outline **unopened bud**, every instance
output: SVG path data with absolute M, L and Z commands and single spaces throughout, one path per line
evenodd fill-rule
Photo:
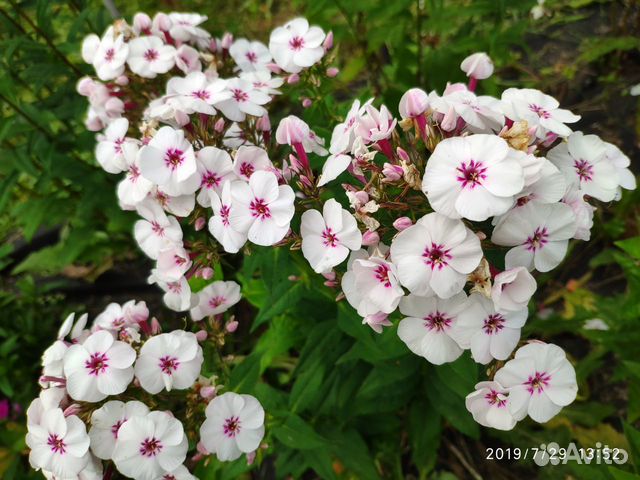
M 393 223 L 394 228 L 399 231 L 402 231 L 412 226 L 413 224 L 412 220 L 408 217 L 404 216 L 406 217 L 400 217 L 396 219 Z
M 194 227 L 196 231 L 199 231 L 203 229 L 206 224 L 206 218 L 204 217 L 198 217 L 195 222 Z
M 238 321 L 234 320 L 232 320 L 226 324 L 225 329 L 230 333 L 234 333 L 237 329 L 239 324 Z
M 400 180 L 403 176 L 404 172 L 401 166 L 392 164 L 388 162 L 384 164 L 382 172 L 384 176 L 384 180 L 388 182 L 392 182 Z
M 309 108 L 312 104 L 312 100 L 306 97 L 304 99 L 303 97 L 302 104 L 303 108 Z
M 202 342 L 204 341 L 208 338 L 208 334 L 206 330 L 199 330 L 195 335 L 198 342 Z
M 288 84 L 295 84 L 299 82 L 300 80 L 300 76 L 296 73 L 292 73 L 294 74 L 289 75 L 286 80 Z
M 326 51 L 330 50 L 333 46 L 334 40 L 334 35 L 332 31 L 329 31 L 324 40 L 323 45 L 324 50 Z
M 153 317 L 151 320 L 151 334 L 154 335 L 158 334 L 162 332 L 162 329 L 160 324 L 157 318 Z
M 332 78 L 336 77 L 338 74 L 339 73 L 339 69 L 335 67 L 329 67 L 328 69 L 327 67 L 326 73 L 327 77 Z
M 208 385 L 210 386 L 205 386 L 201 388 L 199 392 L 201 397 L 205 399 L 210 400 L 215 397 L 216 393 L 216 388 L 213 386 Z
M 229 50 L 230 47 L 233 43 L 233 39 L 234 41 L 233 35 L 229 32 L 225 32 L 221 40 L 221 45 L 224 50 Z
M 219 133 L 223 132 L 225 127 L 225 123 L 224 118 L 220 118 L 215 122 L 214 126 L 214 130 Z
M 210 267 L 205 267 L 200 270 L 200 277 L 206 280 L 208 280 L 212 278 L 214 274 L 214 270 Z
M 380 241 L 380 239 L 379 234 L 375 231 L 368 231 L 363 234 L 362 239 L 362 245 L 365 246 L 377 245 Z

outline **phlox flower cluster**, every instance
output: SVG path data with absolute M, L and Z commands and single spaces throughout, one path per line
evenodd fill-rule
M 125 477 L 142 480 L 175 479 L 187 480 L 195 479 L 188 468 L 212 453 L 221 461 L 235 460 L 244 453 L 251 459 L 264 437 L 264 410 L 255 397 L 230 392 L 220 393 L 221 385 L 215 385 L 216 377 L 202 377 L 203 349 L 200 344 L 216 332 L 204 330 L 195 333 L 181 329 L 162 334 L 158 320 L 150 317 L 145 303 L 132 301 L 120 305 L 113 302 L 88 325 L 87 314 L 76 319 L 73 313 L 64 322 L 55 341 L 44 353 L 42 360 L 41 393 L 27 409 L 29 459 L 32 467 L 43 472 L 47 478 L 62 480 L 72 479 L 87 480 L 109 478 L 117 471 Z M 197 452 L 188 460 L 189 439 L 198 442 Z M 213 282 L 211 288 L 219 288 L 224 282 Z
M 323 276 L 325 285 L 338 291 L 336 301 L 345 300 L 377 334 L 391 326 L 410 351 L 436 365 L 454 361 L 466 351 L 492 374 L 467 396 L 467 408 L 481 425 L 507 430 L 527 416 L 538 422 L 546 422 L 577 397 L 576 371 L 560 346 L 521 338 L 539 273 L 550 271 L 562 263 L 571 240 L 589 240 L 594 211 L 601 203 L 619 199 L 623 190 L 637 187 L 626 156 L 617 148 L 594 135 L 571 130 L 580 117 L 561 107 L 556 99 L 535 89 L 508 88 L 497 98 L 476 93 L 480 81 L 491 76 L 495 68 L 486 53 L 474 53 L 460 65 L 470 82 L 447 84 L 441 93 L 412 88 L 403 95 L 396 111 L 373 100 L 355 100 L 342 122 L 334 126 L 328 147 L 306 122 L 286 111 L 274 129 L 267 111 L 276 96 L 292 85 L 318 87 L 328 72 L 332 35 L 298 17 L 271 32 L 268 44 L 225 36 L 216 40 L 198 26 L 206 19 L 194 14 L 158 14 L 153 20 L 138 14 L 131 26 L 119 22 L 101 37 L 89 37 L 82 56 L 95 67 L 99 80 L 83 79 L 77 89 L 90 100 L 87 127 L 104 131 L 98 136 L 97 161 L 108 173 L 125 173 L 117 191 L 121 207 L 139 212 L 134 235 L 142 251 L 157 263 L 148 280 L 164 290 L 164 302 L 175 311 L 189 311 L 193 322 L 214 319 L 240 299 L 240 285 L 219 280 L 193 293 L 191 278 L 212 279 L 222 254 L 250 253 L 253 248 L 286 246 L 300 251 L 313 271 Z M 138 365 L 153 365 L 168 343 L 157 337 L 140 348 L 131 374 L 125 361 L 118 378 L 135 375 L 141 387 L 152 393 L 184 386 L 189 381 L 137 374 Z M 233 431 L 238 422 L 225 423 L 231 414 L 252 429 L 261 429 L 256 417 L 243 421 L 239 411 L 257 412 L 255 402 L 245 397 L 221 401 L 218 413 L 213 412 L 202 427 L 223 424 Z M 261 430 L 232 444 L 202 443 L 224 460 L 247 450 Z M 154 92 L 135 98 L 137 76 L 157 86 Z M 82 387 L 93 398 L 111 394 L 97 387 Z M 66 354 L 60 345 L 49 354 L 53 364 Z M 92 355 L 91 347 L 104 337 L 73 355 Z M 176 333 L 171 344 L 188 341 Z
M 271 32 L 268 45 L 226 34 L 217 39 L 201 28 L 207 17 L 198 14 L 159 13 L 152 19 L 142 12 L 135 16 L 131 25 L 119 20 L 100 37 L 90 34 L 83 43 L 82 58 L 94 67 L 98 79 L 84 78 L 78 83 L 78 91 L 90 99 L 87 128 L 102 132 L 97 136 L 96 159 L 107 173 L 124 175 L 116 191 L 122 208 L 137 211 L 141 218 L 135 225 L 135 238 L 143 252 L 157 263 L 148 280 L 164 290 L 164 302 L 175 311 L 190 311 L 193 319 L 197 320 L 237 301 L 240 292 L 205 289 L 195 295 L 188 280 L 193 277 L 211 279 L 216 256 L 201 242 L 192 239 L 195 232 L 206 228 L 226 252 L 239 252 L 247 242 L 263 246 L 277 245 L 287 235 L 294 212 L 294 190 L 286 183 L 291 177 L 291 167 L 277 168 L 270 159 L 271 129 L 267 108 L 284 87 L 295 84 L 316 86 L 327 73 L 332 37 L 303 18 L 296 18 Z M 289 139 L 300 143 L 303 150 L 324 154 L 322 142 L 305 124 L 306 130 Z M 142 79 L 144 83 L 144 93 L 137 87 Z

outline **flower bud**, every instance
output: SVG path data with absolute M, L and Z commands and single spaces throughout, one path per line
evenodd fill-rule
M 323 45 L 325 52 L 329 50 L 333 47 L 334 39 L 334 35 L 332 31 L 329 31 L 324 40 Z
M 87 97 L 93 92 L 95 83 L 94 80 L 87 76 L 81 78 L 78 82 L 76 86 L 76 91 L 81 95 Z
M 214 270 L 210 267 L 206 267 L 200 270 L 200 275 L 202 279 L 208 280 L 212 278 L 214 274 Z
M 154 335 L 158 334 L 162 332 L 162 329 L 160 324 L 158 320 L 154 317 L 151 320 L 151 334 Z
M 368 231 L 363 234 L 362 239 L 362 245 L 365 246 L 369 246 L 376 245 L 380 242 L 380 238 L 378 233 L 375 231 Z
M 214 126 L 214 130 L 219 133 L 223 132 L 225 127 L 225 122 L 224 118 L 220 118 L 215 122 Z
M 306 97 L 302 99 L 302 104 L 303 108 L 309 108 L 312 104 L 312 100 L 307 97 Z
M 452 106 L 449 110 L 445 115 L 440 125 L 443 130 L 449 132 L 454 130 L 457 124 L 456 112 Z
M 229 50 L 230 46 L 232 45 L 234 40 L 233 35 L 229 32 L 225 32 L 221 40 L 221 45 L 223 50 Z
M 139 12 L 134 15 L 132 23 L 134 30 L 139 33 L 149 33 L 152 27 L 152 21 L 150 17 L 145 13 Z
M 271 73 L 276 74 L 280 74 L 282 71 L 278 65 L 274 63 L 269 63 L 265 65 L 267 66 L 266 67 Z
M 302 144 L 309 136 L 310 128 L 303 120 L 291 114 L 290 116 L 283 118 L 280 122 L 276 131 L 276 140 L 278 144 L 285 145 L 285 144 L 292 145 L 297 143 Z
M 398 231 L 402 231 L 412 226 L 413 224 L 412 220 L 408 217 L 404 216 L 406 217 L 400 217 L 396 219 L 393 223 L 393 227 Z
M 199 231 L 203 229 L 206 223 L 206 221 L 205 217 L 198 217 L 195 222 L 194 227 L 196 231 Z
M 266 114 L 259 118 L 256 122 L 256 127 L 259 131 L 266 132 L 271 130 L 271 127 L 270 118 L 267 112 Z
M 472 77 L 480 80 L 485 79 L 491 76 L 494 70 L 494 64 L 488 55 L 483 52 L 478 52 L 466 57 L 462 62 L 460 66 L 461 70 L 466 73 L 467 77 Z
M 429 103 L 428 94 L 421 89 L 417 88 L 412 88 L 403 94 L 400 100 L 399 107 L 399 112 L 402 118 L 414 118 L 424 113 L 429 108 Z
M 396 151 L 397 155 L 400 159 L 406 163 L 411 163 L 410 157 L 406 151 L 400 147 L 397 147 Z
M 208 385 L 208 386 L 201 387 L 199 392 L 201 397 L 207 400 L 210 400 L 214 398 L 216 394 L 216 390 L 215 386 Z
M 295 84 L 299 82 L 300 80 L 300 76 L 296 73 L 289 75 L 286 80 L 288 84 Z
M 339 73 L 339 69 L 335 67 L 329 67 L 328 69 L 327 67 L 326 73 L 327 77 L 332 78 L 336 77 L 338 74 Z
M 74 415 L 78 415 L 78 414 L 81 410 L 81 406 L 75 403 L 70 405 L 64 410 L 63 414 L 66 418 L 67 417 Z
M 169 30 L 172 26 L 172 22 L 170 18 L 167 14 L 163 13 L 159 13 L 154 16 L 153 23 L 153 27 L 161 31 L 165 32 Z
M 208 334 L 206 330 L 199 330 L 195 335 L 198 342 L 202 342 L 204 341 L 208 338 Z
M 230 333 L 234 333 L 237 329 L 239 324 L 238 321 L 234 320 L 232 320 L 226 324 L 225 329 Z
M 388 182 L 392 182 L 400 180 L 403 176 L 403 171 L 402 167 L 398 165 L 394 165 L 387 162 L 384 164 L 382 172 L 384 176 L 384 180 Z
M 115 79 L 115 83 L 120 86 L 125 86 L 129 84 L 129 78 L 125 75 L 121 75 Z

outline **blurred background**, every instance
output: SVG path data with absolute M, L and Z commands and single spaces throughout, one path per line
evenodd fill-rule
M 131 232 L 137 214 L 119 210 L 115 193 L 116 178 L 105 173 L 94 159 L 95 135 L 83 127 L 87 101 L 75 93 L 76 81 L 92 69 L 80 60 L 81 39 L 90 32 L 101 34 L 112 21 L 114 12 L 98 0 L 0 0 L 0 303 L 0 479 L 39 478 L 27 468 L 24 440 L 24 410 L 36 393 L 40 354 L 52 342 L 63 318 L 71 311 L 98 313 L 111 301 L 146 300 L 154 314 L 168 318 L 176 315 L 163 308 L 159 291 L 145 283 L 150 264 L 136 247 Z M 137 11 L 195 11 L 210 16 L 204 27 L 216 37 L 227 31 L 267 43 L 270 29 L 299 14 L 335 34 L 339 72 L 333 99 L 337 113 L 344 114 L 353 99 L 373 96 L 396 112 L 399 98 L 411 86 L 442 92 L 447 81 L 465 81 L 458 64 L 471 52 L 486 51 L 496 63 L 496 75 L 481 84 L 480 93 L 496 95 L 509 86 L 535 87 L 557 98 L 562 105 L 583 117 L 574 129 L 594 133 L 617 145 L 632 159 L 632 171 L 640 171 L 640 110 L 640 44 L 640 3 L 636 0 L 549 0 L 545 2 L 493 0 L 318 0 L 172 1 L 118 0 L 111 2 L 128 21 Z M 402 419 L 402 425 L 355 426 L 364 448 L 353 452 L 354 463 L 372 462 L 388 478 L 637 478 L 632 467 L 599 469 L 576 465 L 554 470 L 486 460 L 486 447 L 505 445 L 537 446 L 544 441 L 577 439 L 587 446 L 597 441 L 626 448 L 636 462 L 640 459 L 640 356 L 640 271 L 639 192 L 625 192 L 622 202 L 598 208 L 591 242 L 575 244 L 564 263 L 544 280 L 537 295 L 539 318 L 528 324 L 526 334 L 559 342 L 578 362 L 579 402 L 545 427 L 533 426 L 501 434 L 466 426 L 456 419 L 454 393 L 429 394 L 431 404 L 395 405 L 392 416 Z M 281 448 L 281 458 L 271 459 L 253 478 L 269 478 L 286 471 L 294 478 L 370 478 L 368 472 L 330 457 L 329 472 L 317 458 L 298 467 L 273 468 L 287 455 L 295 457 L 295 444 Z M 406 438 L 407 449 L 393 454 L 383 441 L 388 429 Z M 422 408 L 432 409 L 438 421 L 414 426 Z M 394 389 L 391 379 L 374 394 Z M 332 125 L 315 130 L 328 138 Z M 304 114 L 315 129 L 313 109 Z M 442 372 L 443 384 L 452 381 Z

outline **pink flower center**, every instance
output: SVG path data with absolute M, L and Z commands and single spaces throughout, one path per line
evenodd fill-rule
M 168 375 L 172 375 L 172 373 L 178 369 L 180 363 L 177 358 L 169 355 L 165 355 L 159 359 L 159 366 L 162 372 Z
M 163 446 L 161 442 L 154 437 L 150 438 L 147 438 L 141 442 L 139 452 L 142 456 L 147 457 L 155 457 L 162 450 Z
M 219 186 L 221 181 L 221 177 L 217 176 L 214 172 L 207 170 L 202 176 L 201 187 L 205 187 L 209 189 Z
M 166 151 L 165 158 L 165 164 L 172 170 L 176 170 L 178 166 L 182 164 L 184 160 L 184 156 L 182 151 L 175 148 L 171 148 Z
M 119 138 L 114 141 L 114 150 L 117 154 L 121 154 L 122 152 L 122 144 L 124 143 L 125 139 L 123 138 Z
M 216 296 L 212 298 L 211 298 L 208 303 L 214 309 L 225 303 L 226 300 L 224 296 Z
M 239 170 L 241 174 L 242 175 L 248 178 L 254 173 L 255 169 L 255 168 L 251 163 L 243 162 L 241 165 Z
M 250 204 L 250 210 L 253 217 L 258 218 L 262 220 L 266 219 L 271 218 L 270 210 L 268 206 L 263 199 L 255 198 Z
M 490 405 L 497 405 L 498 408 L 501 408 L 505 406 L 507 402 L 507 398 L 501 398 L 503 395 L 496 391 L 492 389 L 491 388 L 490 392 L 485 395 L 485 398 Z
M 486 173 L 487 167 L 484 167 L 482 162 L 477 162 L 473 159 L 467 164 L 466 162 L 462 162 L 460 166 L 456 168 L 458 174 L 457 179 L 463 188 L 468 188 L 473 189 L 477 185 L 481 185 L 483 180 L 486 178 Z
M 173 282 L 167 284 L 168 290 L 172 292 L 172 293 L 176 293 L 178 294 L 182 292 L 182 287 L 180 283 L 181 282 Z
M 140 176 L 140 172 L 139 168 L 135 165 L 131 165 L 129 168 L 128 173 L 129 178 L 131 182 L 135 183 L 139 177 Z
M 158 51 L 154 49 L 149 49 L 144 52 L 144 59 L 148 61 L 149 62 L 156 61 L 154 60 L 158 59 L 159 55 Z
M 590 163 L 585 160 L 574 160 L 574 167 L 578 176 L 579 176 L 580 182 L 587 182 L 593 180 L 593 167 Z
M 161 237 L 164 236 L 164 227 L 163 227 L 157 222 L 152 220 L 151 225 L 151 226 L 153 233 Z
M 294 36 L 296 37 L 291 38 L 289 42 L 289 45 L 292 50 L 297 51 L 301 50 L 304 46 L 305 43 L 303 38 L 299 36 Z
M 102 373 L 107 369 L 108 365 L 108 356 L 104 353 L 97 352 L 92 354 L 91 354 L 89 359 L 85 361 L 85 369 L 89 370 L 89 374 L 96 376 Z
M 539 393 L 543 392 L 548 385 L 551 379 L 551 376 L 545 372 L 537 372 L 533 376 L 529 376 L 527 381 L 523 384 L 527 386 L 527 391 L 532 395 L 535 393 Z
M 538 105 L 533 104 L 529 104 L 529 109 L 533 112 L 537 114 L 539 118 L 542 118 L 547 119 L 551 117 L 550 113 L 547 111 L 542 107 Z
M 109 62 L 113 61 L 113 60 L 115 56 L 115 50 L 112 48 L 110 48 L 106 50 L 105 55 L 105 61 Z
M 527 250 L 536 252 L 535 251 L 543 248 L 543 247 L 548 241 L 548 235 L 546 227 L 537 227 L 532 236 L 528 237 L 525 243 L 527 246 Z
M 389 278 L 389 273 L 390 269 L 387 265 L 381 264 L 375 268 L 374 273 L 376 280 L 382 284 L 387 288 L 391 288 L 391 282 Z
M 245 56 L 250 63 L 256 63 L 257 61 L 257 57 L 256 53 L 255 53 L 251 51 L 247 52 Z
M 47 443 L 51 449 L 52 452 L 62 454 L 66 453 L 66 445 L 63 440 L 56 434 L 50 434 L 47 440 Z
M 446 249 L 444 245 L 440 244 L 436 244 L 432 241 L 431 246 L 426 247 L 422 256 L 426 265 L 430 267 L 433 271 L 437 268 L 439 270 L 448 265 L 447 261 L 453 257 L 449 253 L 450 249 Z
M 240 421 L 238 417 L 234 416 L 233 417 L 227 418 L 224 423 L 223 428 L 224 434 L 228 437 L 233 438 L 239 433 L 240 429 Z
M 326 227 L 324 231 L 322 233 L 323 244 L 327 247 L 337 247 L 339 244 L 339 240 L 336 234 L 333 233 L 331 228 L 330 227 Z
M 112 435 L 117 439 L 119 430 L 122 425 L 127 419 L 122 419 L 124 420 L 118 420 L 113 426 L 112 424 L 111 431 Z
M 229 219 L 230 211 L 230 206 L 228 205 L 221 205 L 220 215 L 222 218 L 223 225 L 228 226 L 230 225 Z
M 191 97 L 197 98 L 201 100 L 208 100 L 210 96 L 209 92 L 206 90 L 196 90 L 191 93 Z
M 435 311 L 424 318 L 425 322 L 424 326 L 430 330 L 437 330 L 438 332 L 442 332 L 446 329 L 450 327 L 453 319 L 438 311 Z
M 492 335 L 497 333 L 504 328 L 505 318 L 501 314 L 495 313 L 497 314 L 492 314 L 485 318 L 484 323 L 482 328 L 487 335 Z
M 236 101 L 241 103 L 244 102 L 248 101 L 249 96 L 248 93 L 247 93 L 240 89 L 232 89 L 232 96 Z

